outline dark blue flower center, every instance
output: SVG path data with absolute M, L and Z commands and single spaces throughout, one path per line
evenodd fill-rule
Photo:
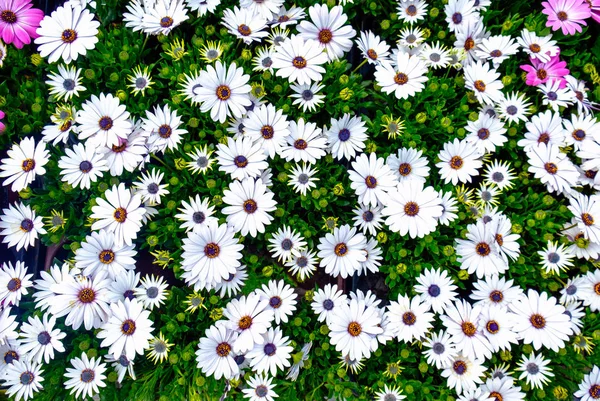
M 51 342 L 51 338 L 50 334 L 46 331 L 39 333 L 37 338 L 38 342 L 42 345 L 46 345 L 50 343 Z
M 322 304 L 324 309 L 328 311 L 332 310 L 334 306 L 334 302 L 330 299 L 325 299 Z
M 264 347 L 264 353 L 269 356 L 273 356 L 276 352 L 276 346 L 272 343 L 267 343 Z
M 433 297 L 436 297 L 440 295 L 441 291 L 440 287 L 438 285 L 434 284 L 433 284 L 429 286 L 428 290 L 428 294 Z
M 339 131 L 338 136 L 339 140 L 343 142 L 347 141 L 350 137 L 350 131 L 346 128 L 344 128 Z
M 82 161 L 79 166 L 80 171 L 81 171 L 84 173 L 88 173 L 90 172 L 92 168 L 92 164 L 88 161 Z

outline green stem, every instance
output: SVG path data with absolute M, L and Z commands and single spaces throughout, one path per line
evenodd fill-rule
M 148 41 L 149 37 L 149 35 L 146 35 L 141 49 L 140 51 L 140 55 L 142 54 Z
M 573 224 L 573 225 L 563 228 L 565 229 L 559 230 L 562 232 L 566 231 L 577 226 L 579 224 Z
M 157 161 L 170 170 L 170 168 L 164 161 L 153 154 L 151 154 L 151 158 L 152 158 Z
M 366 64 L 368 60 L 366 59 L 364 59 L 352 72 L 352 73 L 356 73 L 362 66 Z

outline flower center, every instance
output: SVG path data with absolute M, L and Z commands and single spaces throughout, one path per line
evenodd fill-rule
M 556 92 L 555 92 L 552 91 L 547 93 L 547 96 L 550 101 L 553 101 L 557 100 L 558 96 Z
M 216 94 L 219 100 L 224 101 L 228 100 L 231 96 L 231 92 L 230 88 L 226 85 L 219 85 L 216 90 Z
M 267 396 L 268 392 L 268 388 L 264 385 L 260 384 L 262 385 L 258 385 L 255 390 L 256 395 L 260 398 L 263 398 Z
M 120 145 L 112 145 L 112 151 L 115 153 L 121 153 L 126 150 L 127 145 L 127 141 L 125 140 L 119 139 Z
M 490 56 L 495 58 L 500 57 L 502 56 L 502 52 L 500 50 L 496 49 L 497 50 L 494 50 L 490 52 Z
M 299 69 L 305 68 L 307 66 L 307 62 L 305 58 L 301 56 L 296 56 L 292 61 L 293 66 Z
M 302 256 L 296 260 L 296 265 L 301 268 L 303 268 L 307 266 L 308 264 L 308 260 L 306 257 Z
M 548 144 L 550 139 L 550 137 L 548 133 L 543 133 L 539 135 L 537 142 L 539 143 L 543 143 Z
M 305 140 L 301 139 L 297 139 L 294 143 L 294 146 L 296 149 L 303 150 L 307 148 L 308 144 Z
M 339 131 L 338 136 L 339 140 L 343 142 L 347 141 L 350 137 L 350 131 L 346 128 L 344 128 Z
M 572 136 L 575 140 L 580 141 L 582 141 L 584 138 L 585 140 L 586 135 L 585 131 L 580 129 L 576 129 L 578 130 L 573 131 Z
M 231 351 L 231 345 L 225 342 L 218 344 L 216 348 L 216 352 L 219 357 L 224 357 L 228 356 Z
M 257 204 L 254 200 L 250 199 L 248 200 L 246 200 L 243 204 L 244 211 L 249 214 L 252 214 L 256 212 L 257 208 Z
M 261 128 L 261 134 L 264 139 L 269 140 L 267 139 L 272 139 L 274 135 L 274 131 L 273 127 L 269 125 L 266 125 Z
M 238 32 L 243 36 L 249 36 L 252 32 L 252 30 L 246 25 L 244 24 L 242 24 L 238 26 Z
M 465 362 L 458 360 L 460 361 L 455 361 L 453 365 L 453 370 L 459 375 L 463 375 L 467 370 L 467 366 Z
M 153 182 L 148 185 L 147 190 L 149 194 L 154 195 L 158 193 L 159 189 L 159 185 Z
M 465 40 L 464 47 L 465 50 L 468 51 L 474 48 L 475 44 L 475 42 L 473 38 L 470 37 Z M 481 82 L 480 80 L 479 82 Z
M 124 334 L 129 336 L 134 334 L 134 333 L 136 329 L 136 325 L 134 321 L 130 319 L 127 319 L 122 323 L 121 328 L 121 332 Z
M 457 12 L 452 15 L 452 18 L 451 18 L 454 24 L 461 24 L 461 23 L 463 19 L 462 14 Z
M 157 287 L 153 286 L 154 287 L 149 287 L 146 291 L 146 295 L 149 299 L 153 299 L 157 297 L 159 293 L 159 289 Z
M 104 116 L 100 118 L 98 122 L 100 129 L 107 131 L 111 129 L 113 125 L 113 120 L 108 116 Z
M 411 16 L 415 16 L 417 13 L 417 8 L 416 6 L 411 4 L 405 10 L 407 14 L 407 15 Z
M 247 316 L 244 316 L 239 320 L 238 325 L 239 329 L 244 330 L 245 330 L 251 327 L 253 320 L 250 316 L 246 315 Z
M 21 222 L 20 229 L 25 232 L 29 232 L 33 230 L 34 226 L 34 224 L 32 220 L 30 219 L 25 219 Z
M 68 78 L 63 81 L 63 88 L 67 91 L 71 91 L 75 88 L 76 84 L 74 80 L 69 78 Z
M 169 138 L 172 134 L 172 129 L 169 125 L 165 124 L 163 125 L 161 125 L 158 130 L 158 134 L 161 138 L 165 139 Z
M 415 324 L 416 322 L 416 318 L 415 314 L 409 311 L 410 312 L 405 312 L 402 317 L 402 320 L 405 325 L 411 326 Z
M 530 318 L 530 323 L 537 329 L 543 329 L 546 325 L 546 321 L 544 317 L 542 315 L 538 314 L 532 314 Z
M 90 172 L 92 168 L 92 164 L 88 161 L 82 161 L 79 166 L 80 171 L 84 173 L 88 173 Z
M 331 30 L 327 29 L 322 29 L 318 34 L 318 38 L 320 43 L 325 44 L 327 44 L 332 41 L 333 37 Z
M 464 163 L 463 160 L 460 156 L 453 156 L 450 161 L 450 163 L 449 163 L 451 168 L 456 170 L 461 169 Z
M 557 18 L 561 21 L 566 21 L 568 18 L 568 14 L 564 11 L 560 11 L 556 14 L 557 16 Z
M 411 173 L 412 169 L 411 165 L 408 163 L 401 163 L 398 168 L 398 171 L 401 176 L 407 176 Z
M 413 202 L 407 202 L 404 207 L 404 211 L 406 215 L 411 217 L 416 216 L 419 212 L 419 207 L 417 203 Z
M 476 90 L 480 92 L 484 92 L 486 89 L 486 85 L 483 81 L 479 80 L 477 80 L 474 82 L 474 86 Z
M 591 170 L 586 170 L 584 174 L 587 178 L 592 179 L 594 179 L 597 174 L 597 171 Z
M 474 324 L 470 322 L 463 322 L 461 325 L 462 330 L 465 335 L 469 337 L 471 337 L 475 335 L 477 330 Z
M 539 69 L 536 73 L 537 78 L 539 78 L 541 80 L 545 80 L 547 77 L 547 71 L 544 69 Z
M 234 158 L 234 164 L 239 168 L 243 168 L 247 166 L 248 165 L 248 161 L 246 157 L 242 155 L 240 155 Z
M 313 92 L 311 90 L 307 89 L 303 91 L 301 95 L 303 99 L 303 100 L 308 101 L 312 100 L 314 96 Z
M 599 384 L 595 384 L 590 387 L 589 392 L 590 396 L 595 399 L 600 399 L 600 386 Z
M 577 292 L 577 288 L 576 286 L 571 284 L 566 289 L 567 296 L 568 295 L 573 295 Z
M 486 328 L 489 333 L 494 334 L 498 333 L 499 329 L 499 326 L 497 322 L 492 320 L 491 320 L 486 324 Z
M 21 287 L 21 280 L 18 278 L 13 278 L 8 282 L 7 287 L 7 289 L 11 292 L 13 292 L 18 291 Z
M 35 377 L 33 373 L 28 371 L 26 371 L 21 374 L 19 378 L 21 384 L 26 386 L 27 385 L 31 384 L 34 380 Z
M 91 288 L 84 288 L 80 290 L 78 294 L 78 298 L 80 302 L 85 304 L 90 303 L 94 301 L 96 296 L 95 291 Z
M 534 43 L 529 46 L 530 51 L 534 53 L 539 53 L 541 50 L 541 46 L 538 44 Z
M 204 255 L 210 259 L 213 259 L 219 256 L 220 250 L 220 246 L 215 243 L 208 243 L 204 248 Z
M 509 115 L 513 115 L 517 114 L 518 110 L 517 106 L 511 105 L 507 107 L 506 111 Z
M 34 159 L 27 159 L 23 161 L 21 167 L 24 172 L 28 172 L 34 169 L 36 165 L 36 164 Z
M 137 89 L 141 89 L 145 88 L 147 84 L 147 80 L 145 78 L 141 77 L 140 77 L 135 80 L 135 85 Z
M 362 219 L 366 222 L 370 222 L 374 219 L 374 215 L 373 212 L 368 210 L 369 211 L 365 211 L 362 215 Z
M 72 125 L 72 122 L 70 121 L 66 121 L 66 122 L 61 125 L 60 124 L 59 130 L 62 132 L 64 132 L 70 129 Z
M 405 73 L 399 72 L 395 75 L 394 80 L 394 82 L 398 85 L 403 85 L 407 83 L 408 81 L 408 77 Z
M 590 226 L 594 224 L 594 220 L 593 216 L 588 213 L 583 213 L 581 216 L 582 221 L 583 221 L 586 226 Z
M 172 26 L 174 21 L 173 20 L 171 17 L 167 16 L 164 17 L 160 19 L 160 26 L 164 28 L 167 28 Z
M 328 311 L 332 310 L 334 307 L 334 302 L 330 299 L 325 299 L 322 304 L 324 309 Z
M 497 290 L 493 290 L 490 294 L 489 297 L 492 302 L 497 303 L 501 302 L 503 300 L 503 296 L 504 297 L 502 292 Z
M 503 236 L 500 234 L 496 234 L 495 237 L 495 239 L 499 246 L 502 246 L 503 244 Z
M 115 258 L 115 253 L 111 250 L 102 250 L 99 255 L 99 259 L 101 263 L 105 264 L 109 264 L 113 262 Z
M 373 60 L 377 60 L 378 56 L 378 55 L 375 50 L 371 49 L 368 49 L 366 53 L 369 58 Z
M 370 175 L 365 178 L 365 183 L 367 187 L 368 188 L 372 189 L 376 187 L 377 185 L 377 179 L 373 176 Z
M 309 176 L 307 174 L 303 173 L 299 175 L 298 180 L 299 183 L 305 185 L 303 184 L 307 184 L 309 180 Z
M 0 15 L 0 19 L 6 23 L 9 24 L 13 24 L 17 22 L 17 15 L 12 11 L 8 10 L 4 10 Z
M 127 299 L 131 300 L 135 298 L 135 295 L 133 290 L 129 289 L 129 290 L 124 291 L 123 296 L 126 300 Z
M 526 367 L 527 372 L 534 375 L 539 373 L 539 368 L 537 364 L 533 363 L 529 363 Z
M 285 238 L 281 243 L 281 246 L 283 250 L 287 251 L 291 250 L 293 246 L 293 242 L 289 238 Z
M 48 344 L 51 342 L 51 338 L 50 334 L 46 331 L 45 331 L 38 334 L 37 339 L 39 343 L 39 344 L 43 345 L 43 346 Z
M 594 292 L 598 295 L 600 296 L 600 282 L 599 282 L 594 285 Z
M 62 32 L 61 36 L 61 40 L 65 43 L 69 44 L 73 42 L 77 39 L 77 32 L 71 29 L 67 29 Z
M 445 351 L 445 347 L 443 343 L 437 342 L 435 344 L 434 342 L 432 349 L 435 354 L 440 355 L 444 353 Z
M 348 329 L 347 330 L 350 335 L 354 337 L 356 337 L 360 335 L 362 331 L 362 326 L 357 322 L 352 322 L 348 325 Z
M 6 352 L 4 356 L 4 360 L 6 364 L 12 364 L 14 360 L 19 360 L 19 356 L 15 351 L 11 350 L 10 350 Z
M 268 356 L 272 356 L 275 355 L 277 347 L 272 343 L 267 343 L 264 347 L 263 349 L 264 353 Z
M 95 374 L 93 370 L 91 369 L 85 369 L 81 372 L 80 379 L 81 381 L 85 383 L 90 383 L 94 380 L 95 376 Z
M 557 165 L 555 163 L 549 162 L 547 163 L 545 163 L 544 166 L 545 169 L 548 173 L 553 175 L 557 173 L 558 169 Z
M 345 256 L 348 252 L 348 249 L 346 244 L 344 243 L 339 243 L 335 246 L 334 250 L 335 254 L 339 257 Z
M 484 140 L 488 139 L 490 135 L 490 131 L 486 128 L 481 128 L 480 130 L 479 128 L 477 135 L 480 138 L 478 139 Z
M 119 206 L 114 212 L 113 216 L 116 221 L 120 223 L 124 223 L 127 218 L 127 212 L 124 208 L 120 207 Z
M 499 393 L 495 391 L 494 391 L 490 393 L 489 398 L 493 398 L 494 400 L 495 401 L 503 401 L 503 396 Z
M 282 305 L 282 299 L 278 296 L 274 296 L 270 298 L 269 303 L 269 304 L 272 308 L 277 309 Z

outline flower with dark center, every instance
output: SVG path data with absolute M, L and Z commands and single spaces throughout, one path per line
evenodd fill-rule
M 226 85 L 219 85 L 216 89 L 216 96 L 217 96 L 219 100 L 224 101 L 228 100 L 231 96 L 231 92 L 230 88 Z
M 286 238 L 281 242 L 281 245 L 282 249 L 288 251 L 292 249 L 293 245 L 292 239 Z
M 82 161 L 79 166 L 80 171 L 84 173 L 88 173 L 90 172 L 92 168 L 92 164 L 88 161 Z
M 172 26 L 173 24 L 173 20 L 171 17 L 167 16 L 164 17 L 160 19 L 160 26 L 164 28 L 168 28 Z
M 547 163 L 545 163 L 544 166 L 545 169 L 548 173 L 553 175 L 557 173 L 558 169 L 557 165 L 555 163 L 549 162 Z
M 594 293 L 595 291 L 596 295 L 599 295 L 600 297 L 600 282 L 594 285 Z
M 215 243 L 209 243 L 204 247 L 204 251 L 205 255 L 206 256 L 210 259 L 213 259 L 219 256 L 220 251 L 220 247 Z
M 4 360 L 7 365 L 10 364 L 12 364 L 14 360 L 19 360 L 19 356 L 15 351 L 11 350 L 10 350 L 6 352 L 4 356 Z
M 294 147 L 297 149 L 302 150 L 306 149 L 308 147 L 308 143 L 305 140 L 301 139 L 297 139 L 294 143 Z
M 111 250 L 102 250 L 99 254 L 99 259 L 101 263 L 105 264 L 109 264 L 113 262 L 115 258 L 115 253 Z
M 490 300 L 495 303 L 498 303 L 502 301 L 504 297 L 502 292 L 498 290 L 492 290 L 494 291 L 490 292 L 489 297 Z
M 306 67 L 307 66 L 307 62 L 305 58 L 301 56 L 296 56 L 292 61 L 292 65 L 296 68 L 301 69 Z
M 204 156 L 200 156 L 196 161 L 196 165 L 200 168 L 204 168 L 208 166 L 208 158 Z
M 121 333 L 129 336 L 134 334 L 136 329 L 136 325 L 134 321 L 130 319 L 128 319 L 123 322 L 121 326 Z
M 96 295 L 95 291 L 91 288 L 84 288 L 80 290 L 78 294 L 78 298 L 80 302 L 86 304 L 90 303 L 94 301 L 96 297 Z
M 534 314 L 530 316 L 530 321 L 531 325 L 537 329 L 543 329 L 546 325 L 546 320 L 542 315 L 538 314 Z
M 234 164 L 239 168 L 244 168 L 248 165 L 248 161 L 246 157 L 242 155 L 241 155 L 234 157 Z
M 312 100 L 314 96 L 313 92 L 311 90 L 307 89 L 303 91 L 301 95 L 303 99 L 303 100 L 308 101 Z
M 594 179 L 597 174 L 597 171 L 591 170 L 586 170 L 584 174 L 587 178 L 592 179 Z
M 499 246 L 502 246 L 503 244 L 503 236 L 500 234 L 496 234 L 495 237 L 495 239 Z
M 127 218 L 127 212 L 124 208 L 120 207 L 119 206 L 114 212 L 113 216 L 116 221 L 120 223 L 124 223 Z
M 234 358 L 234 360 L 238 366 L 243 364 L 244 363 L 246 358 L 245 357 L 244 355 L 236 355 Z
M 131 300 L 133 300 L 135 297 L 134 291 L 132 290 L 126 290 L 123 294 L 124 298 Z
M 112 145 L 112 151 L 115 153 L 121 153 L 126 149 L 127 145 L 127 141 L 122 139 L 119 139 L 120 145 Z
M 334 253 L 339 257 L 345 256 L 347 254 L 348 250 L 347 245 L 344 243 L 339 243 L 335 246 L 334 251 Z
M 105 131 L 107 131 L 111 129 L 113 125 L 113 120 L 108 116 L 104 116 L 100 118 L 98 122 L 99 128 Z
M 266 396 L 268 393 L 268 388 L 264 385 L 258 385 L 255 390 L 256 395 L 260 398 L 266 397 Z
M 141 89 L 145 88 L 147 84 L 147 80 L 145 78 L 141 77 L 140 77 L 135 80 L 135 85 L 137 89 Z
M 232 348 L 231 345 L 225 342 L 218 344 L 216 348 L 217 355 L 220 357 L 224 357 L 228 356 L 231 351 Z
M 370 222 L 374 219 L 374 215 L 372 211 L 368 210 L 362 214 L 362 217 L 365 222 Z
M 477 331 L 476 327 L 473 323 L 466 321 L 461 324 L 461 328 L 464 334 L 469 337 L 473 337 L 476 333 Z
M 377 180 L 374 176 L 370 176 L 370 175 L 365 178 L 365 183 L 368 188 L 372 189 L 376 187 L 377 185 Z
M 539 69 L 536 73 L 537 78 L 541 80 L 545 80 L 547 77 L 547 73 L 545 69 Z
M 494 334 L 498 333 L 499 329 L 499 326 L 497 322 L 492 320 L 486 324 L 486 329 L 489 333 Z
M 482 128 L 478 130 L 477 135 L 480 138 L 478 139 L 484 140 L 488 139 L 490 135 L 490 131 L 486 128 Z
M 586 135 L 585 131 L 580 129 L 575 129 L 577 130 L 573 131 L 572 136 L 575 140 L 579 141 L 583 141 L 585 139 Z
M 568 18 L 568 14 L 564 11 L 560 11 L 556 14 L 557 16 L 557 18 L 561 21 L 566 21 Z
M 437 342 L 435 344 L 434 342 L 432 349 L 435 354 L 440 355 L 444 353 L 445 351 L 445 347 L 443 343 Z
M 95 376 L 95 374 L 93 370 L 91 369 L 85 369 L 81 372 L 80 379 L 81 381 L 85 383 L 90 383 L 94 380 Z
M 433 284 L 429 286 L 428 290 L 428 294 L 433 297 L 436 297 L 440 295 L 441 291 L 440 287 L 438 285 L 434 284 Z
M 490 56 L 496 58 L 496 57 L 500 57 L 502 56 L 502 52 L 501 51 L 496 49 L 497 50 L 494 50 L 490 52 Z
M 411 4 L 405 10 L 407 14 L 407 15 L 411 16 L 415 16 L 417 13 L 417 8 L 416 6 Z
M 34 169 L 36 164 L 34 159 L 27 159 L 23 161 L 21 167 L 24 172 L 28 172 Z
M 252 32 L 251 28 L 244 24 L 242 24 L 238 26 L 238 32 L 243 36 L 249 36 Z
M 261 62 L 262 66 L 266 68 L 270 68 L 271 67 L 273 63 L 271 58 L 267 56 L 268 57 L 263 58 Z
M 343 142 L 347 141 L 350 137 L 350 131 L 346 128 L 344 128 L 339 131 L 338 136 L 339 140 Z
M 303 268 L 307 266 L 308 264 L 308 260 L 306 257 L 302 256 L 296 260 L 296 265 L 301 268 Z
M 568 295 L 574 295 L 577 291 L 577 287 L 575 285 L 571 284 L 566 289 L 567 296 Z
M 270 298 L 269 303 L 269 304 L 272 308 L 277 309 L 282 305 L 282 299 L 278 296 L 274 296 Z
M 530 45 L 529 48 L 532 53 L 539 53 L 541 50 L 541 46 L 538 44 L 534 43 Z
M 401 163 L 398 168 L 398 171 L 401 176 L 407 176 L 411 173 L 412 169 L 411 165 L 408 163 Z
M 298 176 L 298 182 L 302 184 L 304 184 L 308 183 L 309 179 L 309 176 L 307 174 L 303 173 Z
M 368 49 L 366 53 L 369 58 L 373 60 L 377 60 L 378 56 L 378 55 L 375 50 L 371 49 Z
M 555 91 L 552 91 L 547 93 L 547 96 L 549 100 L 553 101 L 557 100 L 558 96 Z
M 470 37 L 465 40 L 464 47 L 465 51 L 468 51 L 474 48 L 475 46 L 475 42 L 473 38 Z M 482 81 L 475 81 L 477 82 L 481 82 L 482 84 Z
M 591 226 L 594 224 L 594 220 L 593 216 L 588 213 L 583 213 L 581 216 L 581 218 L 583 222 L 586 226 Z
M 20 226 L 21 231 L 25 232 L 29 232 L 33 230 L 34 226 L 33 220 L 25 218 L 21 223 Z
M 35 377 L 33 373 L 28 371 L 21 373 L 19 380 L 22 385 L 28 385 L 32 383 L 34 381 Z
M 148 298 L 153 299 L 157 297 L 159 293 L 159 289 L 157 287 L 153 286 L 154 287 L 150 287 L 146 290 L 146 294 Z
M 254 200 L 250 199 L 248 200 L 246 200 L 243 204 L 243 208 L 246 213 L 251 214 L 255 213 L 258 208 L 257 204 Z
M 275 355 L 277 347 L 272 343 L 268 343 L 266 344 L 265 344 L 263 349 L 265 354 L 269 356 L 271 356 Z
M 63 81 L 63 88 L 67 91 L 71 91 L 75 88 L 76 84 L 74 80 L 69 78 Z
M 474 83 L 474 88 L 480 92 L 484 92 L 486 89 L 486 85 L 483 81 L 479 80 L 476 80 Z
M 165 124 L 162 124 L 158 129 L 158 134 L 161 138 L 165 139 L 169 138 L 172 134 L 172 129 L 169 125 Z
M 405 325 L 410 326 L 414 325 L 416 322 L 416 317 L 413 312 L 408 311 L 410 312 L 405 312 L 402 317 L 402 320 Z
M 262 127 L 260 131 L 263 138 L 267 140 L 270 139 L 272 139 L 274 135 L 274 131 L 273 127 L 269 125 L 266 125 Z
M 332 41 L 333 37 L 331 30 L 325 28 L 325 29 L 320 30 L 318 34 L 318 38 L 319 42 L 323 44 L 327 44 Z
M 409 79 L 407 75 L 405 73 L 399 72 L 395 75 L 394 80 L 394 82 L 398 85 L 403 85 L 407 83 Z
M 589 392 L 590 396 L 594 399 L 600 399 L 600 384 L 595 384 L 590 387 Z
M 65 43 L 69 44 L 73 42 L 77 39 L 78 35 L 77 34 L 74 30 L 70 29 L 67 29 L 62 32 L 61 36 L 61 40 Z
M 463 19 L 462 14 L 457 12 L 458 13 L 454 13 L 451 18 L 454 24 L 461 24 Z
M 328 311 L 332 310 L 334 307 L 334 302 L 330 299 L 325 299 L 322 304 L 324 309 Z
M 413 202 L 407 202 L 404 207 L 404 213 L 408 216 L 412 216 L 410 217 L 416 216 L 419 212 L 419 207 L 417 203 Z
M 467 366 L 465 362 L 460 360 L 459 361 L 455 361 L 453 365 L 453 370 L 459 375 L 461 375 L 465 374 L 467 370 Z
M 431 53 L 429 57 L 431 61 L 435 62 L 439 62 L 441 59 L 441 58 L 440 54 L 436 53 Z
M 51 338 L 50 334 L 46 331 L 39 333 L 37 337 L 38 343 L 42 345 L 46 345 L 50 343 L 51 342 Z
M 10 10 L 3 10 L 0 15 L 0 19 L 4 22 L 8 24 L 13 24 L 17 22 L 17 14 Z
M 512 105 L 511 105 L 507 107 L 506 112 L 510 115 L 514 115 L 518 112 L 518 108 L 516 106 Z
M 486 256 L 490 254 L 491 250 L 490 245 L 485 242 L 481 242 L 477 244 L 475 248 L 476 252 L 479 256 Z
M 347 330 L 350 335 L 354 337 L 356 337 L 360 335 L 362 331 L 362 326 L 357 322 L 351 322 L 348 326 Z
M 7 287 L 7 289 L 11 292 L 13 292 L 18 291 L 21 287 L 21 280 L 18 278 L 13 278 L 8 282 Z
M 241 318 L 240 319 L 238 323 L 238 328 L 242 330 L 245 330 L 251 327 L 253 320 L 250 316 L 246 315 Z
M 453 156 L 450 161 L 450 163 L 449 163 L 451 168 L 456 170 L 461 169 L 464 163 L 463 160 L 460 156 Z

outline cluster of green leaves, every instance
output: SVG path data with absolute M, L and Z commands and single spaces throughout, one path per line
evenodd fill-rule
M 385 158 L 402 146 L 422 149 L 432 168 L 428 185 L 451 192 L 456 188 L 442 183 L 434 165 L 443 143 L 466 136 L 465 124 L 477 118 L 478 104 L 465 90 L 462 73 L 453 69 L 430 70 L 425 90 L 404 102 L 380 92 L 373 82 L 373 66 L 358 67 L 362 58 L 354 50 L 347 59 L 328 64 L 322 83 L 327 101 L 313 112 L 305 112 L 293 105 L 288 80 L 253 71 L 252 60 L 244 54 L 255 55 L 256 45 L 247 46 L 227 33 L 221 24 L 222 11 L 238 2 L 225 0 L 214 15 L 192 17 L 166 37 L 148 37 L 123 26 L 121 19 L 126 3 L 121 0 L 110 0 L 98 3 L 97 18 L 102 22 L 97 47 L 73 63 L 83 70 L 82 84 L 88 89 L 70 102 L 78 109 L 92 94 L 111 93 L 119 97 L 133 117 L 142 118 L 155 106 L 170 105 L 182 118 L 189 132 L 178 149 L 154 156 L 146 167 L 163 171 L 171 193 L 163 197 L 158 214 L 139 234 L 137 242 L 139 252 L 168 251 L 173 261 L 165 268 L 179 277 L 182 240 L 186 235 L 174 217 L 182 201 L 199 194 L 220 209 L 223 192 L 231 180 L 215 166 L 205 174 L 193 175 L 184 166 L 190 151 L 207 144 L 212 149 L 229 136 L 225 128 L 185 100 L 180 91 L 186 77 L 207 67 L 199 52 L 208 41 L 219 41 L 225 50 L 220 60 L 243 67 L 253 85 L 262 85 L 267 100 L 294 120 L 301 117 L 322 127 L 346 113 L 360 115 L 369 127 L 367 149 Z M 276 378 L 279 399 L 321 399 L 332 396 L 366 400 L 386 384 L 398 385 L 410 399 L 451 401 L 456 397 L 434 367 L 427 365 L 419 343 L 403 344 L 393 341 L 381 347 L 357 374 L 339 366 L 339 354 L 328 342 L 327 327 L 318 322 L 310 307 L 312 290 L 327 278 L 301 283 L 267 253 L 266 244 L 272 232 L 287 224 L 303 235 L 313 250 L 327 230 L 322 226 L 326 217 L 338 218 L 337 224 L 351 224 L 356 198 L 348 183 L 348 162 L 336 162 L 330 155 L 317 162 L 318 188 L 300 197 L 287 182 L 291 164 L 277 157 L 269 163 L 273 174 L 273 191 L 279 204 L 267 233 L 242 239 L 245 246 L 243 261 L 250 275 L 242 292 L 246 294 L 272 279 L 284 280 L 299 289 L 298 311 L 282 329 L 292 340 L 297 353 L 305 342 L 313 341 L 313 350 L 296 383 Z M 113 372 L 101 394 L 102 400 L 217 400 L 225 390 L 225 382 L 204 376 L 196 366 L 195 355 L 198 340 L 220 315 L 228 300 L 207 292 L 205 307 L 189 313 L 184 301 L 193 291 L 175 278 L 165 305 L 152 314 L 156 334 L 161 331 L 173 345 L 167 360 L 156 365 L 142 356 L 134 361 L 138 378 L 118 384 Z M 522 122 L 509 128 L 509 142 L 491 158 L 510 161 L 518 176 L 514 187 L 501 193 L 499 209 L 511 219 L 514 233 L 520 233 L 521 255 L 506 274 L 520 286 L 556 294 L 569 277 L 586 272 L 593 265 L 580 261 L 570 272 L 550 277 L 541 272 L 537 252 L 550 240 L 561 240 L 561 226 L 571 219 L 563 198 L 544 194 L 546 189 L 528 175 L 525 156 L 517 144 L 525 129 Z M 381 273 L 389 290 L 383 295 L 393 300 L 399 293 L 414 296 L 415 279 L 427 268 L 445 268 L 467 296 L 476 278 L 461 273 L 454 250 L 454 239 L 464 237 L 467 225 L 476 221 L 471 208 L 461 204 L 458 220 L 417 241 L 388 231 L 378 239 L 384 252 Z M 59 103 L 48 94 L 46 76 L 57 69 L 37 56 L 33 45 L 20 51 L 10 48 L 4 68 L 0 70 L 0 108 L 6 112 L 7 129 L 0 138 L 2 149 L 26 136 L 38 135 Z M 46 217 L 53 209 L 64 212 L 68 220 L 64 228 L 41 237 L 46 245 L 61 244 L 70 256 L 89 232 L 91 208 L 106 189 L 122 181 L 129 185 L 138 178 L 139 172 L 104 177 L 87 191 L 74 189 L 61 181 L 57 161 L 64 153 L 62 146 L 53 147 L 45 176 L 19 196 Z M 393 46 L 405 25 L 397 18 L 395 1 L 357 1 L 344 7 L 349 21 L 357 31 L 371 29 Z M 105 354 L 92 332 L 74 331 L 61 327 L 69 333 L 66 342 L 67 351 L 45 368 L 44 391 L 35 397 L 40 400 L 73 399 L 62 386 L 64 372 L 69 360 L 85 351 L 89 356 Z M 512 2 L 496 2 L 484 16 L 491 33 L 517 36 L 524 27 L 548 35 L 540 6 L 521 0 Z M 570 344 L 558 353 L 545 351 L 557 376 L 545 391 L 528 391 L 528 400 L 545 400 L 560 385 L 572 393 L 590 365 L 599 361 L 597 355 L 580 355 Z M 590 81 L 585 64 L 598 65 L 600 45 L 597 27 L 571 38 L 554 33 L 573 76 Z M 505 92 L 524 91 L 533 104 L 532 110 L 543 109 L 535 89 L 525 86 L 519 65 L 528 62 L 522 53 L 501 64 Z M 444 20 L 444 1 L 431 1 L 425 26 L 429 42 L 439 41 L 451 47 L 455 41 Z M 144 96 L 131 94 L 128 77 L 136 66 L 149 67 L 154 83 Z M 530 346 L 514 346 L 512 352 L 495 356 L 487 365 L 507 363 L 514 369 L 516 361 L 532 350 Z M 382 127 L 389 116 L 402 119 L 407 129 L 397 139 L 390 139 Z M 582 335 L 600 340 L 600 322 L 588 309 Z M 178 60 L 166 54 L 176 39 L 183 40 L 187 54 Z M 387 365 L 398 362 L 404 371 L 396 377 L 384 376 Z M 22 303 L 23 318 L 35 312 L 33 302 Z M 227 396 L 242 398 L 237 381 Z M 591 100 L 600 100 L 600 85 L 590 93 Z M 296 6 L 310 7 L 312 0 L 300 0 Z M 590 50 L 578 53 L 575 46 Z M 226 218 L 218 211 L 221 223 Z

